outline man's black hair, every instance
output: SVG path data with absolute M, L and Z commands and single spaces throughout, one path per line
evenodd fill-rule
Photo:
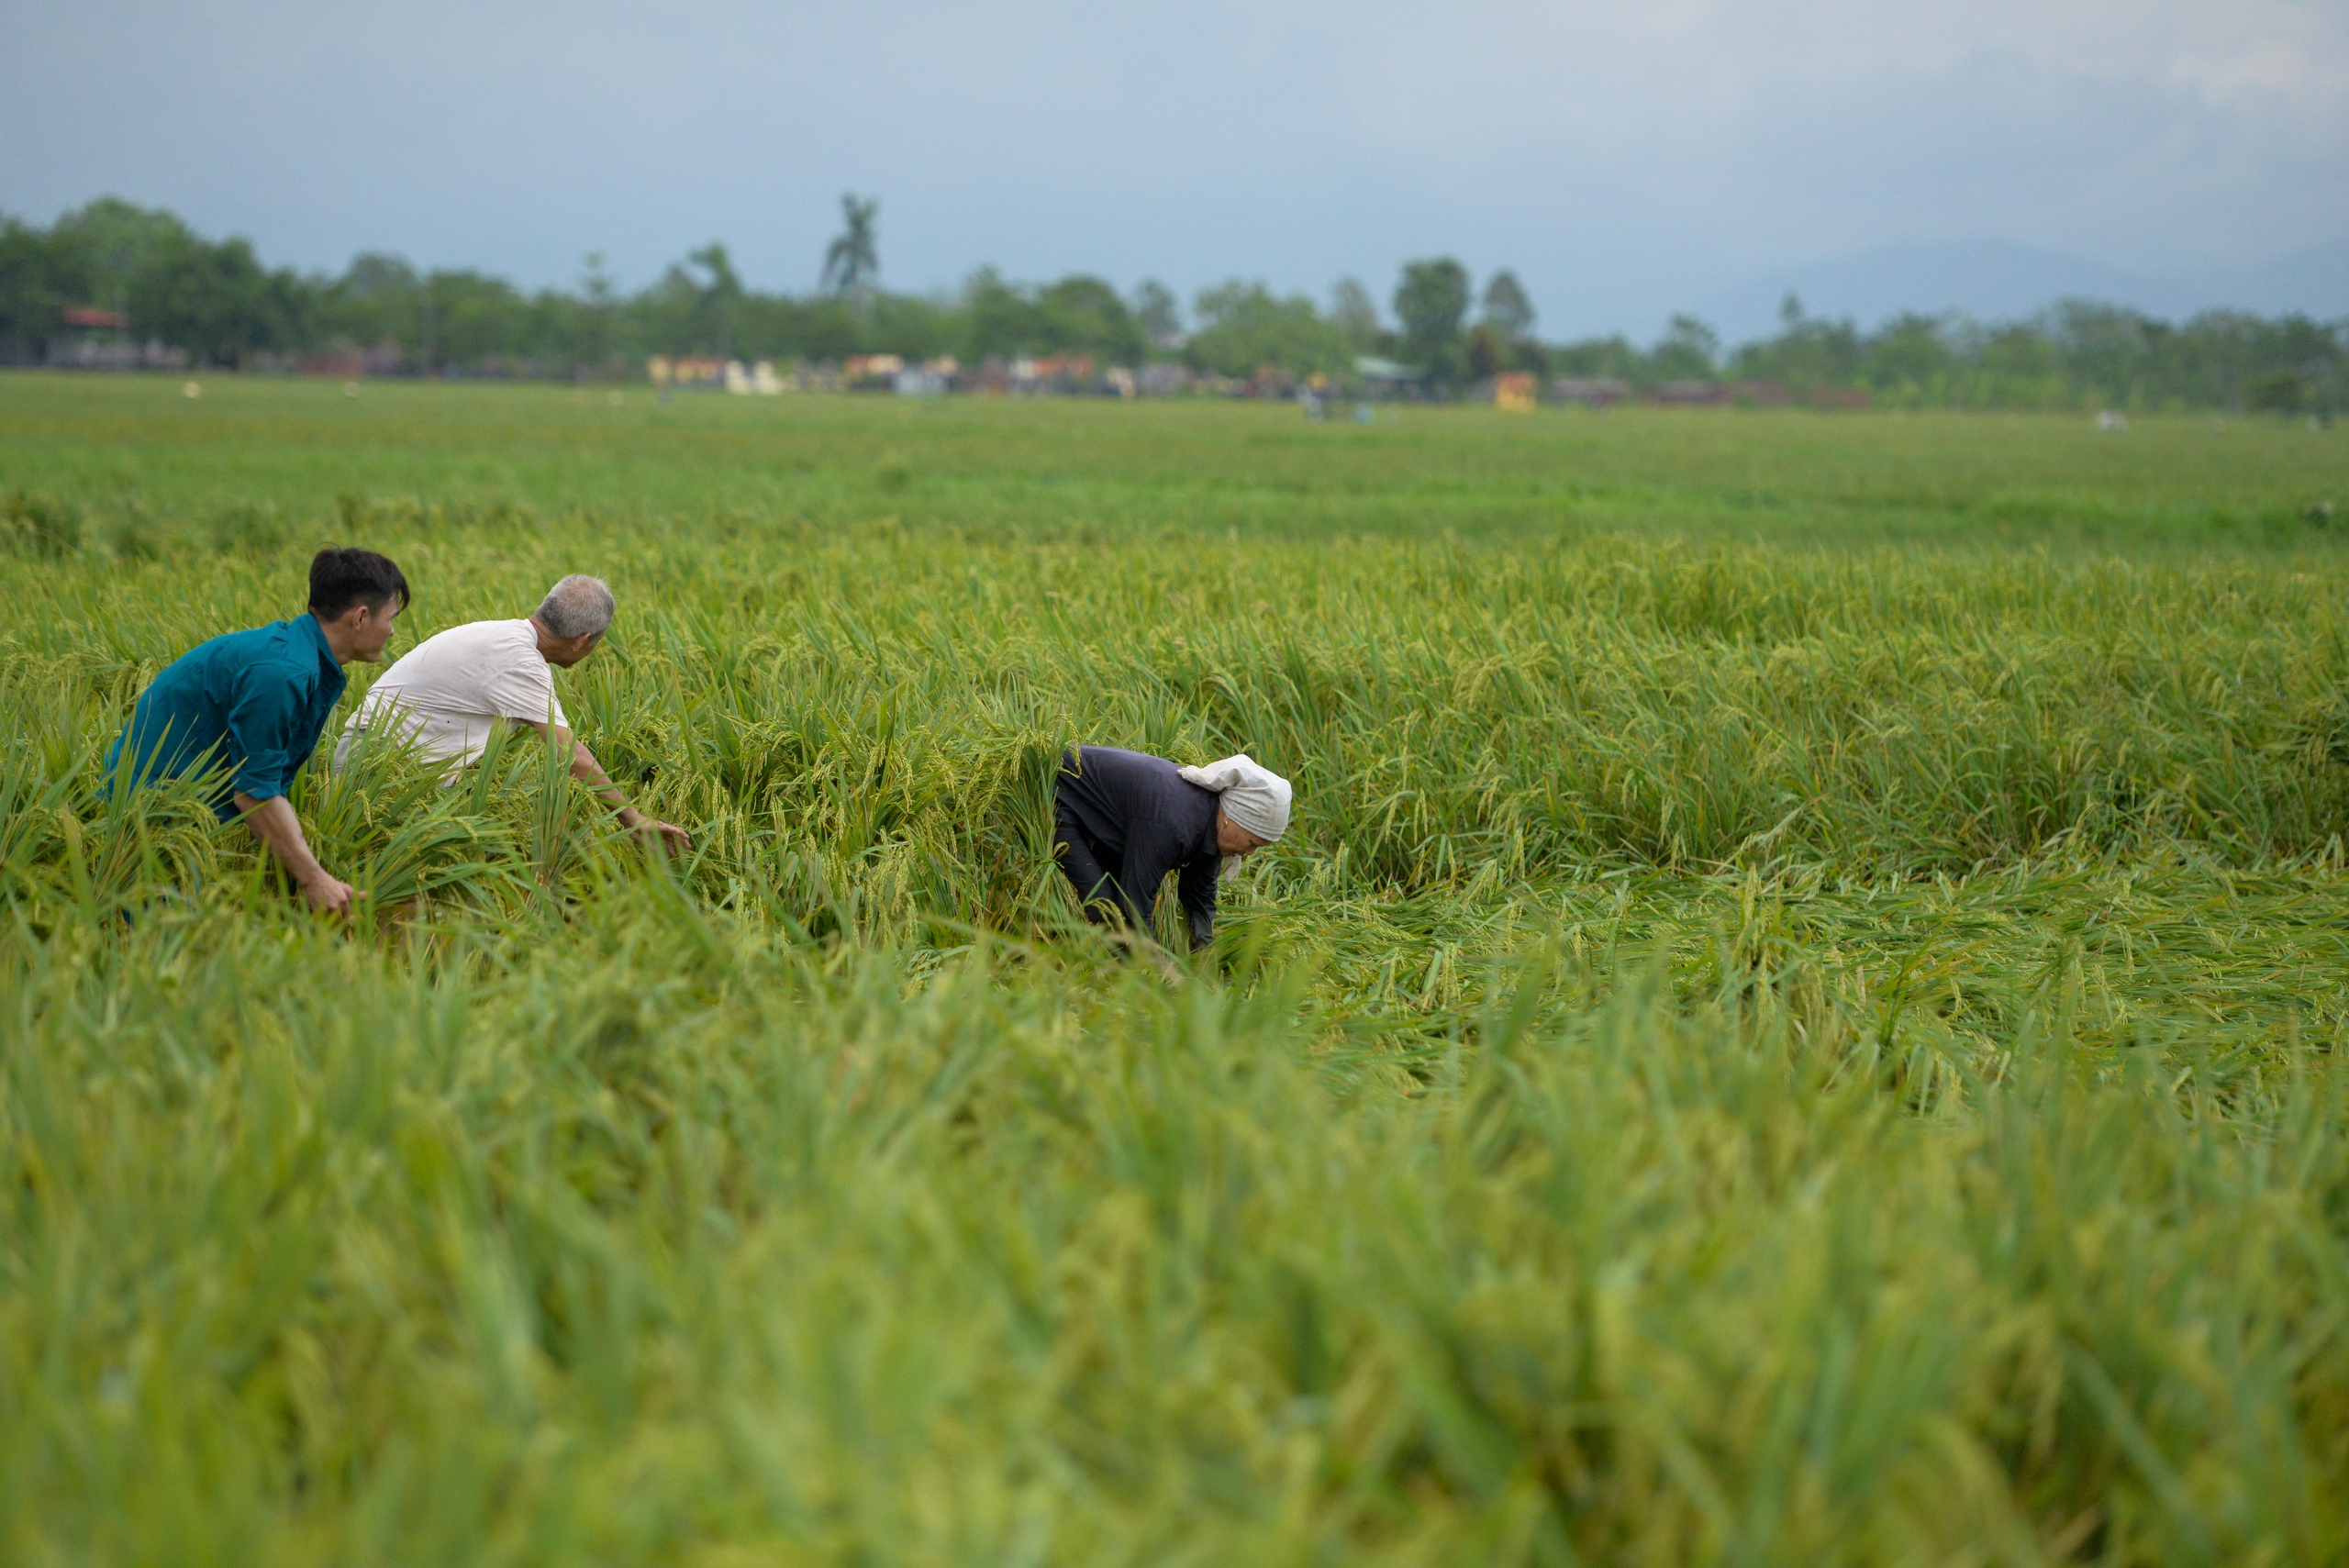
M 371 550 L 330 547 L 317 551 L 309 569 L 309 609 L 326 621 L 336 619 L 355 605 L 363 604 L 372 611 L 379 610 L 395 596 L 405 608 L 411 601 L 409 587 L 400 569 L 387 558 Z

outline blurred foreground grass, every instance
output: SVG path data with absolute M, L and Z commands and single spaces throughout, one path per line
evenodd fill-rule
M 2343 489 L 2340 434 L 2154 420 L 2118 439 L 2044 421 L 1433 414 L 1332 430 L 1275 409 L 608 402 L 604 393 L 212 384 L 196 405 L 160 384 L 0 377 L 0 489 L 18 494 L 0 640 L 0 1555 L 21 1562 L 2331 1562 L 2349 1551 L 2349 894 L 2343 878 L 2349 563 L 2313 507 Z M 613 647 L 564 681 L 570 709 L 608 762 L 699 846 L 672 872 L 615 843 L 519 743 L 452 791 L 385 757 L 296 795 L 328 866 L 425 910 L 346 937 L 308 922 L 184 791 L 102 804 L 91 766 L 154 668 L 210 632 L 293 612 L 306 550 L 330 539 L 392 552 L 421 595 L 395 652 L 440 625 L 526 610 L 561 571 L 600 571 L 622 599 Z M 1044 855 L 1051 755 L 1075 735 L 1187 756 L 1245 747 L 1298 781 L 1298 829 L 1227 886 L 1223 938 L 1173 985 L 1074 928 Z

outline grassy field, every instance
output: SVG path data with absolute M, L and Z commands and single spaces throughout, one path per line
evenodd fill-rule
M 312 384 L 0 376 L 0 1562 L 42 1563 L 2286 1562 L 2349 1555 L 2349 433 L 2269 423 L 1934 417 L 1404 410 L 1360 426 L 1273 406 L 702 398 L 592 390 Z M 183 790 L 102 801 L 94 765 L 151 673 L 205 636 L 295 612 L 307 551 L 327 541 L 385 550 L 419 589 L 392 652 L 459 620 L 524 614 L 560 573 L 599 572 L 621 599 L 611 647 L 560 683 L 581 730 L 643 802 L 697 838 L 674 869 L 616 841 L 525 737 L 451 790 L 386 757 L 295 792 L 327 866 L 422 918 L 323 928 Z M 1244 748 L 1297 780 L 1297 828 L 1225 884 L 1219 943 L 1167 978 L 1079 926 L 1047 860 L 1051 757 L 1077 737 L 1197 759 Z

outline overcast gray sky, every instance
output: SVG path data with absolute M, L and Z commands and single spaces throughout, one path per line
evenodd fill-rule
M 1125 285 L 1155 274 L 1183 292 L 1235 273 L 1320 295 L 1351 272 L 1385 298 L 1402 259 L 1442 251 L 1525 278 L 1551 337 L 1613 328 L 1652 337 L 1668 311 L 1802 263 L 1901 241 L 2001 239 L 2143 274 L 2182 277 L 2349 241 L 2349 0 L 1986 0 L 1890 6 L 1876 0 L 1389 3 L 865 0 L 850 6 L 419 0 L 365 6 L 262 0 L 0 0 L 0 208 L 40 222 L 99 193 L 174 208 L 206 232 L 248 234 L 270 261 L 337 270 L 362 248 L 499 272 L 527 284 L 571 282 L 594 250 L 632 287 L 696 244 L 722 239 L 757 286 L 812 286 L 843 189 L 878 195 L 884 282 L 901 290 L 950 286 L 982 261 L 1027 279 L 1092 270 Z

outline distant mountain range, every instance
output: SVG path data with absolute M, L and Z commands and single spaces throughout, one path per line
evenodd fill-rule
M 2120 270 L 2073 255 L 1995 239 L 1899 243 L 1766 273 L 1713 295 L 1696 311 L 1732 343 L 1771 336 L 1779 329 L 1779 306 L 1789 291 L 1797 295 L 1809 316 L 1854 318 L 1868 328 L 1904 310 L 1932 314 L 1954 309 L 1983 321 L 2026 317 L 2061 298 L 2079 297 L 2134 307 L 2172 321 L 2221 306 L 2271 316 L 2297 311 L 2325 321 L 2349 317 L 2349 240 L 2321 246 L 2263 264 L 2171 277 Z

